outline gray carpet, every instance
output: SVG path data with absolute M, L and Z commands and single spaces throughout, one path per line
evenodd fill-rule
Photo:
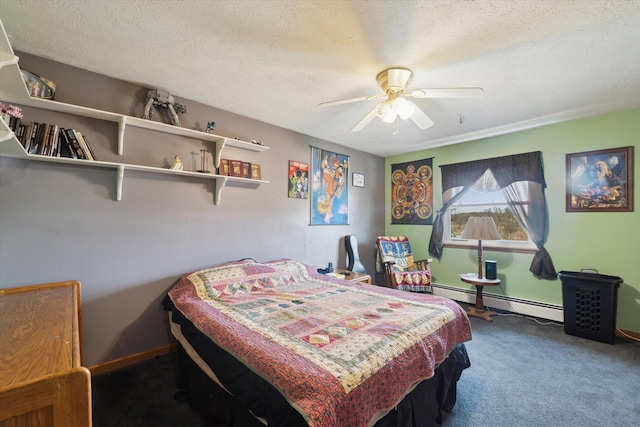
M 458 399 L 453 411 L 442 425 L 447 427 L 466 426 L 598 426 L 640 426 L 640 343 L 618 339 L 612 345 L 565 334 L 562 326 L 555 324 L 542 325 L 523 317 L 498 316 L 490 323 L 478 318 L 471 318 L 473 339 L 466 346 L 472 366 L 464 371 L 458 384 Z
M 458 399 L 453 411 L 444 421 L 443 426 L 450 427 L 479 426 L 599 426 L 640 426 L 640 343 L 620 340 L 614 346 L 565 334 L 562 327 L 556 324 L 542 325 L 522 317 L 498 316 L 490 323 L 471 317 L 473 340 L 466 344 L 472 366 L 463 372 L 458 387 Z M 199 419 L 188 403 L 179 403 L 174 400 L 176 355 L 170 354 L 118 371 L 93 378 L 93 410 L 95 427 L 198 427 Z
M 179 402 L 173 397 L 176 392 L 177 363 L 177 353 L 170 353 L 133 366 L 97 376 L 92 378 L 93 414 L 93 427 L 200 427 L 200 416 L 185 402 Z

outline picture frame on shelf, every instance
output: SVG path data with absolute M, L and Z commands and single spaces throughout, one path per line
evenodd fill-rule
M 598 150 L 566 154 L 566 212 L 633 212 L 633 146 L 624 147 Z
M 365 187 L 365 175 L 361 173 L 352 172 L 352 186 L 357 187 Z

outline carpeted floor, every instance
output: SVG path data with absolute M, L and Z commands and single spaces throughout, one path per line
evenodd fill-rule
M 490 323 L 471 317 L 473 340 L 465 344 L 472 366 L 464 371 L 458 384 L 458 399 L 451 415 L 442 425 L 449 427 L 466 426 L 591 426 L 595 427 L 640 425 L 640 343 L 619 339 L 612 345 L 565 334 L 562 326 L 555 324 L 542 325 L 522 317 L 498 316 Z
M 498 316 L 490 323 L 471 317 L 473 340 L 466 344 L 472 366 L 464 371 L 458 385 L 458 400 L 453 412 L 444 420 L 443 427 L 478 426 L 546 426 L 627 426 L 638 425 L 640 412 L 640 343 L 618 339 L 614 346 L 565 334 L 562 327 L 556 324 L 542 325 L 526 318 L 513 316 Z M 131 367 L 93 378 L 93 418 L 95 427 L 195 427 L 200 425 L 199 418 L 187 402 L 179 403 L 174 399 L 177 354 L 169 354 Z
M 173 397 L 176 392 L 177 360 L 177 353 L 173 352 L 133 366 L 97 376 L 92 379 L 93 413 L 93 427 L 183 427 L 200 426 L 200 418 L 187 402 L 180 403 Z

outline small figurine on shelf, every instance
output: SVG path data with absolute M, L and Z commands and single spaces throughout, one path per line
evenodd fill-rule
M 171 170 L 182 171 L 183 169 L 183 164 L 181 160 L 177 154 L 175 157 L 175 159 L 173 164 L 170 168 Z
M 205 130 L 205 133 L 209 133 L 215 129 L 215 125 L 216 125 L 215 121 L 211 121 L 207 123 L 207 126 Z
M 187 110 L 185 106 L 176 102 L 173 96 L 169 92 L 158 89 L 149 90 L 147 96 L 147 100 L 143 116 L 143 119 L 150 120 L 153 116 L 152 107 L 162 108 L 163 109 L 168 110 L 173 125 L 180 127 L 180 122 L 177 113 L 185 113 Z

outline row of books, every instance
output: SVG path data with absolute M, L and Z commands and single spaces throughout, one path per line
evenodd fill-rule
M 73 129 L 60 127 L 56 125 L 35 122 L 30 124 L 22 124 L 19 118 L 15 120 L 9 120 L 8 124 L 18 140 L 29 154 L 33 154 L 56 157 L 63 157 L 88 160 L 96 160 L 93 150 L 90 147 L 85 136 L 80 132 Z
M 247 162 L 239 160 L 221 159 L 220 162 L 219 175 L 248 178 L 252 179 L 261 180 L 261 170 L 259 164 Z

